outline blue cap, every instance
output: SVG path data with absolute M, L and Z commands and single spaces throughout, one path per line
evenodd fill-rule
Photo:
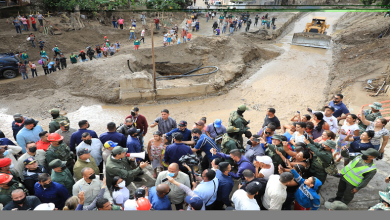
M 222 124 L 221 119 L 216 119 L 214 123 L 214 127 L 218 128 L 221 127 L 221 122 Z
M 199 197 L 198 196 L 196 197 L 187 196 L 185 199 L 186 203 L 188 203 L 193 208 L 196 210 L 201 210 L 203 206 L 203 200 Z

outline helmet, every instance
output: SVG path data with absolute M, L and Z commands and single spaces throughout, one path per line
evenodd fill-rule
M 139 198 L 136 203 L 136 209 L 142 211 L 146 211 L 150 210 L 152 206 L 151 205 L 151 204 L 148 199 L 144 198 Z
M 52 133 L 50 134 L 49 134 L 47 139 L 49 139 L 47 140 L 51 142 L 54 141 L 59 141 L 63 140 L 63 136 L 59 135 L 61 134 L 56 133 Z
M 108 36 L 104 36 L 105 40 L 107 37 Z
M 119 144 L 114 142 L 110 140 L 104 143 L 104 147 L 107 148 L 115 147 Z
M 6 184 L 12 180 L 13 176 L 11 175 L 6 174 L 4 173 L 0 173 L 0 184 Z

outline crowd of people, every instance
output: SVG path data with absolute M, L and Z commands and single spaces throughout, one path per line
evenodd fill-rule
M 381 116 L 382 103 L 374 102 L 368 110 L 361 109 L 358 115 L 351 114 L 343 102 L 343 94 L 336 94 L 321 112 L 306 108 L 307 114 L 301 115 L 299 111 L 291 120 L 291 124 L 281 125 L 274 108 L 268 108 L 260 131 L 251 133 L 250 121 L 244 118 L 245 111 L 249 109 L 245 104 L 230 113 L 227 124 L 223 125 L 219 118 L 208 123 L 205 116 L 191 126 L 183 118 L 178 122 L 171 117 L 168 109 L 161 110 L 161 115 L 150 124 L 138 107 L 133 107 L 121 126 L 111 121 L 107 125 L 107 131 L 99 135 L 90 128 L 88 120 L 78 121 L 78 129 L 72 128 L 70 120 L 54 107 L 50 112 L 53 119 L 49 124 L 49 131 L 44 131 L 37 121 L 17 113 L 11 126 L 14 142 L 0 131 L 0 204 L 4 210 L 208 210 L 318 210 L 321 205 L 319 193 L 328 178 L 340 178 L 336 195 L 323 204 L 328 210 L 347 210 L 356 193 L 367 186 L 378 171 L 374 161 L 382 158 L 390 133 L 385 127 L 388 121 Z M 387 189 L 379 192 L 378 204 L 368 208 L 372 210 L 390 210 L 390 184 Z M 141 183 L 148 170 L 152 171 L 153 187 L 140 186 L 131 194 L 128 187 L 133 183 Z M 158 127 L 150 140 L 145 140 L 148 129 Z M 339 171 L 336 166 L 341 159 L 345 166 Z M 390 182 L 390 175 L 383 181 Z M 237 190 L 235 180 L 239 182 Z

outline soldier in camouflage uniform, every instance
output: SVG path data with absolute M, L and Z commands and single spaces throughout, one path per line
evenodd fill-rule
M 225 154 L 229 155 L 231 150 L 240 148 L 240 144 L 238 140 L 234 138 L 236 137 L 238 132 L 239 132 L 239 129 L 232 126 L 230 126 L 226 129 L 227 133 L 223 134 L 222 139 L 221 148 L 221 152 L 223 152 Z M 234 163 L 235 162 L 231 159 L 230 159 L 226 162 L 229 162 L 232 166 Z
M 53 159 L 55 160 L 51 161 L 49 165 L 50 169 L 52 169 L 51 176 L 51 180 L 55 182 L 59 183 L 65 186 L 67 189 L 70 195 L 72 195 L 72 192 L 73 186 L 75 183 L 73 176 L 69 170 L 66 166 L 66 161 L 62 161 L 59 159 Z
M 272 160 L 274 165 L 274 174 L 278 174 L 279 173 L 278 170 L 279 165 L 285 164 L 282 158 L 280 157 L 276 151 L 276 149 L 285 157 L 286 157 L 286 153 L 284 150 L 283 144 L 282 141 L 283 141 L 281 135 L 273 135 L 272 138 L 272 144 L 268 144 L 263 138 L 260 138 L 260 142 L 266 147 L 265 154 L 270 157 L 271 157 Z
M 307 145 L 308 150 L 311 151 L 311 152 L 313 156 L 311 165 L 307 173 L 307 176 L 312 176 L 316 177 L 324 184 L 327 177 L 327 172 L 326 174 L 325 168 L 329 166 L 332 163 L 333 159 L 331 149 L 335 150 L 336 148 L 336 144 L 334 141 L 328 140 L 321 144 L 320 143 L 316 143 L 312 140 L 311 139 L 307 140 L 304 141 Z M 321 189 L 321 185 L 317 190 L 318 193 Z
M 46 158 L 47 164 L 51 164 L 49 163 L 56 159 L 60 159 L 62 161 L 66 161 L 66 166 L 72 174 L 73 175 L 74 158 L 74 154 L 73 153 L 70 149 L 62 140 L 63 140 L 63 136 L 61 136 L 57 133 L 53 133 L 48 136 L 48 141 L 52 142 L 51 143 L 51 144 L 48 148 L 46 154 Z
M 238 140 L 240 145 L 240 149 L 245 150 L 243 146 L 243 139 L 242 135 L 245 134 L 246 137 L 249 138 L 252 136 L 247 125 L 249 124 L 249 121 L 246 121 L 243 116 L 243 113 L 249 109 L 245 106 L 247 105 L 240 105 L 237 110 L 238 111 L 232 111 L 230 114 L 230 116 L 228 122 L 228 126 L 232 126 L 239 130 L 235 138 L 236 139 Z
M 28 196 L 28 192 L 24 185 L 14 179 L 12 175 L 1 173 L 0 176 L 0 204 L 3 204 L 4 207 L 7 204 L 12 201 L 11 192 L 17 189 L 22 189 Z
M 59 129 L 60 129 L 60 122 L 65 121 L 69 123 L 70 123 L 69 119 L 66 116 L 60 115 L 60 110 L 56 108 L 54 108 L 49 111 L 53 118 L 53 119 L 49 124 L 49 133 L 53 133 Z
M 372 108 L 370 109 L 365 110 L 365 116 L 366 120 L 373 122 L 378 118 L 382 118 L 382 116 L 380 110 L 382 110 L 382 104 L 378 102 L 374 102 L 372 105 L 368 105 Z M 361 121 L 358 123 L 359 129 L 360 136 L 364 131 L 366 131 L 367 126 Z M 361 119 L 361 117 L 358 118 Z

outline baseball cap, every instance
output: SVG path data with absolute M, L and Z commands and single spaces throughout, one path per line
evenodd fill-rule
M 15 118 L 22 118 L 23 117 L 22 114 L 18 113 L 17 113 L 12 116 Z
M 261 189 L 262 185 L 260 182 L 256 181 L 254 182 L 252 182 L 248 184 L 246 188 L 246 192 L 251 195 L 254 195 Z
M 82 148 L 77 151 L 77 156 L 80 156 L 84 154 L 88 154 L 91 153 L 91 150 L 90 150 L 86 148 Z
M 222 124 L 221 119 L 216 119 L 214 123 L 214 127 L 217 128 L 221 127 L 221 122 Z
M 187 122 L 185 121 L 180 121 L 180 124 L 179 122 L 178 126 L 183 127 L 187 126 Z
M 372 148 L 370 148 L 364 151 L 361 151 L 363 155 L 378 157 L 380 155 L 379 151 L 376 150 Z
M 110 140 L 104 143 L 104 147 L 107 149 L 108 148 L 112 148 L 117 146 L 119 144 L 114 142 Z
M 172 135 L 172 137 L 176 140 L 180 141 L 183 140 L 183 136 L 182 133 L 178 132 L 174 132 Z
M 267 164 L 271 164 L 272 162 L 272 158 L 268 156 L 256 156 L 256 161 L 263 162 L 261 163 Z
M 128 150 L 128 148 L 124 148 L 120 146 L 116 146 L 112 151 L 113 154 L 120 154 L 124 152 L 127 152 Z
M 325 109 L 328 108 L 332 111 L 334 112 L 335 110 L 335 108 L 331 106 L 325 106 Z
M 24 165 L 29 165 L 37 161 L 32 157 L 30 157 L 28 158 L 23 161 Z
M 54 108 L 50 110 L 49 113 L 54 114 L 59 114 L 60 110 L 58 108 Z
M 138 112 L 139 110 L 139 108 L 137 107 L 133 107 L 132 110 L 134 112 Z
M 197 125 L 204 126 L 204 122 L 203 121 L 199 121 L 194 123 Z
M 146 192 L 144 188 L 140 188 L 136 189 L 134 196 L 136 198 L 146 197 L 145 196 Z
M 58 124 L 60 124 L 60 126 L 68 127 L 71 125 L 66 121 L 62 121 Z
M 196 197 L 187 196 L 185 199 L 186 203 L 188 203 L 193 208 L 196 210 L 201 210 L 201 209 L 203 206 L 203 201 L 200 197 L 196 196 Z
M 253 136 L 252 140 L 258 143 L 260 143 L 260 140 L 258 138 L 254 137 Z
M 55 209 L 55 204 L 53 203 L 41 203 L 40 205 L 36 206 L 34 210 L 47 211 L 51 211 Z
M 334 141 L 330 140 L 326 140 L 323 144 L 335 150 L 336 148 L 336 143 Z
M 340 201 L 334 201 L 333 203 L 326 201 L 325 204 L 324 204 L 327 209 L 336 210 L 347 210 L 349 209 L 347 205 L 344 203 Z
M 132 135 L 136 133 L 140 133 L 140 129 L 137 129 L 133 127 L 129 129 L 128 132 L 129 135 Z

